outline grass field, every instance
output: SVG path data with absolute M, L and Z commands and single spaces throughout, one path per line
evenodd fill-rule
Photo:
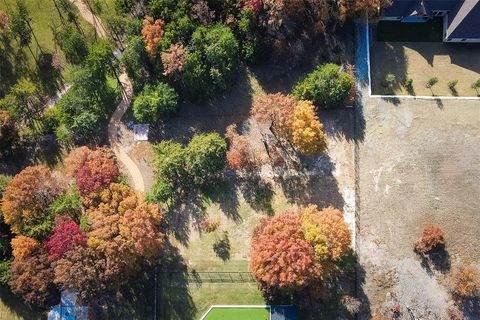
M 270 308 L 231 308 L 213 307 L 208 313 L 204 319 L 207 320 L 270 320 Z
M 61 53 L 60 48 L 56 48 L 52 28 L 58 28 L 62 25 L 52 0 L 24 0 L 30 15 L 32 28 L 39 45 L 44 51 L 53 52 L 57 51 Z M 15 79 L 26 75 L 24 71 L 19 71 L 19 62 L 25 65 L 24 67 L 32 71 L 36 70 L 36 66 L 35 59 L 27 48 L 23 49 L 25 60 L 19 61 L 11 61 L 15 71 L 14 74 Z M 94 28 L 79 16 L 80 25 L 86 36 L 89 41 L 94 41 Z M 16 0 L 2 0 L 0 3 L 0 10 L 10 13 L 15 9 Z M 30 46 L 34 54 L 38 57 L 40 50 L 33 37 Z M 62 73 L 64 77 L 68 80 L 70 66 L 66 66 Z M 10 43 L 15 51 L 18 49 L 16 40 Z M 18 54 L 14 53 L 11 59 L 17 58 Z

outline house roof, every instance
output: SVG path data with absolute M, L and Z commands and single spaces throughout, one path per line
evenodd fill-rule
M 429 12 L 426 6 L 426 5 L 425 1 L 414 1 L 414 3 L 413 5 L 408 12 L 408 16 L 415 17 L 421 17 L 428 16 L 429 14 Z
M 458 38 L 462 39 L 466 38 L 471 39 L 480 39 L 480 0 L 393 0 L 392 5 L 384 9 L 384 17 L 417 17 L 432 16 L 433 11 L 440 10 L 444 10 L 449 11 L 446 29 L 446 39 Z
M 446 38 L 466 38 L 475 39 L 480 38 L 480 0 L 467 0 L 461 2 L 453 12 L 449 15 Z

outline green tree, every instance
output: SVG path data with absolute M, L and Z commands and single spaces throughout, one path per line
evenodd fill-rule
M 173 141 L 162 141 L 154 146 L 155 156 L 153 163 L 155 174 L 155 183 L 148 197 L 149 201 L 160 202 L 166 202 L 174 197 L 180 190 L 186 179 L 185 160 L 185 150 L 182 145 Z
M 140 87 L 145 81 L 148 76 L 150 67 L 150 63 L 146 52 L 144 43 L 142 37 L 138 36 L 133 36 L 128 40 L 126 48 L 121 58 L 121 61 L 130 79 L 132 80 L 135 87 Z
M 32 81 L 25 79 L 21 79 L 16 84 L 11 87 L 9 92 L 5 98 L 0 101 L 0 109 L 6 109 L 14 121 L 28 125 L 39 119 L 42 115 L 43 106 L 40 99 L 40 92 L 37 86 Z
M 337 106 L 343 103 L 347 97 L 354 83 L 354 79 L 350 74 L 341 71 L 340 66 L 329 63 L 317 67 L 312 73 L 308 74 L 305 78 L 295 85 L 293 89 L 293 95 L 299 100 L 307 100 L 311 101 L 317 106 L 325 108 L 329 108 Z
M 195 135 L 186 147 L 186 164 L 185 166 L 187 171 L 192 178 L 194 183 L 198 185 L 202 185 L 208 183 L 212 178 L 216 174 L 224 168 L 226 161 L 226 141 L 217 133 L 209 133 L 205 134 L 201 134 Z
M 178 95 L 172 87 L 165 83 L 159 83 L 155 85 L 148 84 L 135 100 L 133 106 L 134 117 L 141 122 L 146 122 L 155 123 L 160 121 L 177 110 L 178 106 Z
M 84 37 L 78 31 L 74 29 L 70 26 L 66 26 L 61 30 L 60 35 L 59 44 L 61 48 L 65 55 L 67 61 L 72 64 L 81 64 L 85 59 L 88 53 L 88 47 Z
M 183 76 L 183 80 L 187 93 L 193 98 L 208 97 L 225 89 L 233 80 L 237 72 L 238 66 L 239 45 L 232 32 L 228 27 L 221 25 L 218 25 L 208 28 L 202 26 L 197 28 L 192 36 L 192 54 L 186 59 Z

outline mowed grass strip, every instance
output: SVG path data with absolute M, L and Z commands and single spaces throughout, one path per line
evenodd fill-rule
M 242 308 L 234 307 L 230 308 L 218 307 L 213 307 L 210 311 L 205 318 L 205 320 L 270 320 L 270 308 Z

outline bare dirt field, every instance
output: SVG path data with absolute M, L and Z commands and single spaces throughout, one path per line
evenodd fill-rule
M 405 95 L 409 94 L 422 96 L 478 96 L 480 92 L 472 88 L 472 84 L 480 78 L 480 60 L 473 57 L 480 57 L 480 44 L 450 44 L 426 42 L 382 42 L 374 41 L 371 53 L 372 94 L 393 94 Z M 388 72 L 395 75 L 396 81 L 392 88 L 385 88 L 384 81 Z M 413 79 L 413 91 L 409 92 L 402 86 L 402 82 L 408 78 Z M 439 81 L 432 89 L 426 88 L 425 84 L 431 77 L 437 77 Z M 452 80 L 458 80 L 455 93 L 450 90 L 447 83 Z
M 446 101 L 396 99 L 391 101 L 369 98 L 364 105 L 365 124 L 358 150 L 358 195 L 357 246 L 361 267 L 359 280 L 364 282 L 361 288 L 370 305 L 361 318 L 366 319 L 394 302 L 401 305 L 402 319 L 445 319 L 450 296 L 444 286 L 444 278 L 451 266 L 462 264 L 480 267 L 480 213 L 478 202 L 480 195 L 480 101 Z M 443 265 L 438 267 L 422 265 L 421 260 L 413 251 L 414 242 L 419 238 L 423 229 L 428 224 L 437 224 L 445 231 L 447 254 Z M 479 309 L 470 312 L 470 319 L 479 319 Z

